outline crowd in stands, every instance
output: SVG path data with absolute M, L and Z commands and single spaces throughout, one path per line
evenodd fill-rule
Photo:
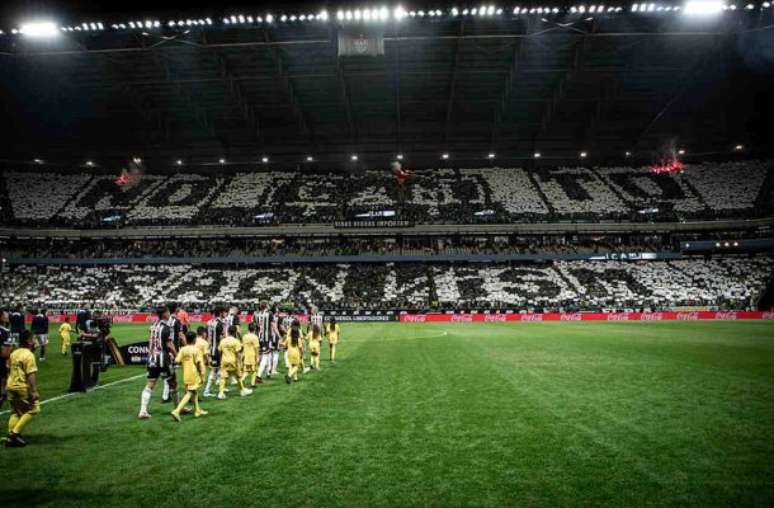
M 682 172 L 657 175 L 648 168 L 615 167 L 605 168 L 566 168 L 529 170 L 513 168 L 423 170 L 410 180 L 403 193 L 388 171 L 370 171 L 354 174 L 316 174 L 278 171 L 213 174 L 178 173 L 170 175 L 148 174 L 130 184 L 119 185 L 114 175 L 79 173 L 4 171 L 0 185 L 0 221 L 6 225 L 61 226 L 84 228 L 105 228 L 126 226 L 207 225 L 249 226 L 273 223 L 325 223 L 355 219 L 360 215 L 388 210 L 397 212 L 397 217 L 419 223 L 450 223 L 580 221 L 667 221 L 767 216 L 772 213 L 772 190 L 774 179 L 771 161 L 688 164 Z
M 214 303 L 232 303 L 250 311 L 262 299 L 300 307 L 312 301 L 324 309 L 348 310 L 483 309 L 505 308 L 526 311 L 566 311 L 640 309 L 662 310 L 680 306 L 701 306 L 725 309 L 749 309 L 773 272 L 774 257 L 740 257 L 696 258 L 671 261 L 578 261 L 483 263 L 393 263 L 234 265 L 117 265 L 90 267 L 84 266 L 18 265 L 4 267 L 2 306 L 33 306 L 51 309 L 71 309 L 84 306 L 106 309 L 147 309 L 161 301 L 183 301 L 190 310 L 202 310 Z
M 68 259 L 186 257 L 208 258 L 215 257 L 325 256 L 394 255 L 414 256 L 496 254 L 589 254 L 615 252 L 658 252 L 674 250 L 676 246 L 669 235 L 630 234 L 626 235 L 496 235 L 423 236 L 333 237 L 310 238 L 304 237 L 247 238 L 204 238 L 200 239 L 182 238 L 134 240 L 112 239 L 87 240 L 47 239 L 0 239 L 0 254 L 4 258 L 63 258 Z

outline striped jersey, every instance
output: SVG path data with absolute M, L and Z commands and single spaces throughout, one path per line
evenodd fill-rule
M 230 326 L 234 326 L 238 327 L 240 324 L 240 319 L 238 314 L 231 314 L 229 313 L 225 318 L 226 331 Z
M 273 314 L 267 310 L 256 312 L 253 316 L 253 322 L 256 327 L 256 331 L 259 338 L 259 344 L 268 343 L 272 337 L 272 328 Z
M 172 332 L 167 321 L 158 320 L 150 327 L 148 367 L 164 367 L 167 361 L 167 357 L 169 344 L 172 340 Z
M 323 325 L 323 317 L 320 313 L 316 313 L 311 315 L 310 315 L 309 319 L 310 327 L 313 327 L 316 323 L 319 327 L 322 334 L 324 330 Z
M 223 319 L 219 317 L 215 317 L 210 320 L 207 325 L 207 331 L 211 358 L 219 358 L 219 350 L 218 348 L 221 340 L 225 335 L 225 329 Z
M 282 318 L 282 327 L 285 333 L 289 331 L 291 327 L 293 322 L 295 321 L 295 317 L 290 314 L 288 314 Z

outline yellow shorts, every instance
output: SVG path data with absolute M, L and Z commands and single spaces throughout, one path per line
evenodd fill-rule
M 199 383 L 195 383 L 193 384 L 186 384 L 185 386 L 185 390 L 190 391 L 197 391 L 201 386 L 201 384 Z
M 29 394 L 27 389 L 14 390 L 8 389 L 7 391 L 9 403 L 13 411 L 18 415 L 22 415 L 26 413 L 35 414 L 39 414 L 41 410 L 40 401 L 38 400 L 33 403 L 29 402 Z
M 237 364 L 222 364 L 220 367 L 220 378 L 227 378 L 231 375 L 238 377 L 241 375 L 239 367 Z
M 248 373 L 251 373 L 256 372 L 257 368 L 256 364 L 246 363 L 244 365 L 244 371 Z

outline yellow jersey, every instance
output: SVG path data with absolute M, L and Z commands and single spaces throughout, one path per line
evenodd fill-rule
M 202 383 L 203 358 L 199 350 L 196 345 L 185 345 L 178 353 L 175 360 L 177 364 L 182 365 L 183 373 L 183 381 L 186 386 L 197 386 Z
M 257 349 L 259 346 L 259 341 L 258 336 L 252 333 L 247 333 L 242 338 L 242 342 L 244 358 L 244 364 L 253 366 L 257 364 Z
M 59 335 L 64 339 L 70 340 L 71 325 L 69 323 L 65 322 L 65 323 L 61 324 L 59 328 Z
M 322 336 L 319 336 L 315 338 L 313 332 L 311 331 L 307 333 L 306 339 L 309 345 L 309 349 L 311 353 L 320 353 L 321 342 Z
M 336 344 L 340 333 L 340 328 L 339 324 L 332 325 L 328 324 L 328 340 L 330 344 Z
M 27 378 L 29 374 L 37 372 L 37 367 L 35 357 L 31 350 L 26 348 L 19 348 L 11 353 L 8 363 L 10 369 L 6 385 L 8 390 L 23 391 L 28 389 Z
M 209 351 L 209 344 L 207 340 L 201 337 L 197 336 L 196 343 L 195 341 L 195 346 L 201 355 L 202 359 L 206 358 Z
M 219 346 L 219 350 L 221 354 L 221 361 L 220 359 L 221 366 L 232 365 L 237 366 L 238 352 L 242 350 L 242 345 L 240 341 L 234 337 L 228 336 L 221 340 Z

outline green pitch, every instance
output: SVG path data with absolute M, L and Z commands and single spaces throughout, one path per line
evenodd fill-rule
M 322 370 L 291 386 L 274 379 L 248 397 L 202 403 L 211 415 L 176 423 L 167 414 L 171 407 L 160 403 L 160 387 L 153 395 L 150 421 L 136 420 L 143 379 L 130 379 L 90 393 L 48 402 L 24 433 L 30 444 L 26 449 L 0 449 L 2 507 L 38 504 L 54 506 L 346 506 L 467 505 L 490 506 L 643 506 L 774 505 L 774 322 L 550 323 L 432 324 L 344 324 L 337 365 L 330 366 L 325 352 Z M 70 364 L 59 357 L 54 339 L 48 361 L 40 366 L 40 386 L 44 400 L 66 393 Z M 145 336 L 146 326 L 124 325 L 114 328 L 120 343 Z M 143 368 L 111 368 L 103 384 L 142 375 Z

